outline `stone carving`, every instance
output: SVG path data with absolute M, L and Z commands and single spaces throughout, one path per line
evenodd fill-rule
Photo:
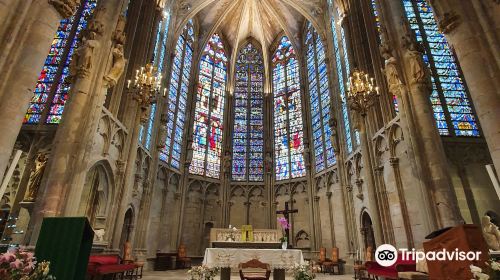
M 89 75 L 93 65 L 93 57 L 96 47 L 97 49 L 100 45 L 96 38 L 96 33 L 92 32 L 89 32 L 88 37 L 83 36 L 83 41 L 81 46 L 76 50 L 74 56 L 70 65 L 70 72 L 72 77 L 79 77 L 81 78 L 86 77 Z
M 64 18 L 68 18 L 72 16 L 76 11 L 77 8 L 81 1 L 77 0 L 48 0 L 49 4 L 53 5 L 59 14 Z
M 99 229 L 94 231 L 95 236 L 94 237 L 94 241 L 101 243 L 105 241 L 104 240 L 105 230 L 103 229 Z
M 335 113 L 333 110 L 333 108 L 331 108 L 330 113 L 332 117 L 330 118 L 329 123 L 331 134 L 330 139 L 331 137 L 331 143 L 335 153 L 338 153 L 339 151 L 338 136 L 337 127 L 338 123 L 336 117 L 335 118 Z
M 119 44 L 116 44 L 112 50 L 112 54 L 113 58 L 112 66 L 108 73 L 104 76 L 104 79 L 107 83 L 107 87 L 111 87 L 115 86 L 122 75 L 124 71 L 127 60 L 124 58 L 124 54 L 123 45 Z
M 441 31 L 444 35 L 450 32 L 456 28 L 460 23 L 460 17 L 453 12 L 446 12 L 440 17 L 439 17 L 437 22 L 440 33 Z
M 230 174 L 231 170 L 231 153 L 228 151 L 226 151 L 224 156 L 223 159 L 223 169 L 226 174 Z
M 35 201 L 37 194 L 39 190 L 48 159 L 45 154 L 39 154 L 36 160 L 36 166 L 34 171 L 31 175 L 30 178 L 30 182 L 28 186 L 28 192 L 27 196 L 24 200 L 31 202 Z
M 161 126 L 160 124 L 159 136 L 158 145 L 157 143 L 157 148 L 161 150 L 162 149 L 166 146 L 167 136 L 167 129 L 166 124 L 165 126 L 164 123 Z
M 484 238 L 490 249 L 494 250 L 495 251 L 500 251 L 500 231 L 498 227 L 494 224 L 491 221 L 490 217 L 486 215 L 484 217 L 483 215 L 481 222 L 482 226 L 482 230 Z
M 117 24 L 115 30 L 113 34 L 113 40 L 114 40 L 116 44 L 124 45 L 126 40 L 126 35 L 125 31 L 126 23 L 126 18 L 124 15 L 120 15 L 118 19 Z
M 267 152 L 264 160 L 265 168 L 266 173 L 268 174 L 272 173 L 273 169 L 273 161 L 272 154 L 271 152 Z
M 382 25 L 380 29 L 381 33 L 381 44 L 379 48 L 381 56 L 385 59 L 385 67 L 381 71 L 385 74 L 390 93 L 399 97 L 401 96 L 402 83 L 400 77 L 397 66 L 397 59 L 393 56 L 392 51 L 388 37 L 387 31 L 385 27 Z
M 405 28 L 405 34 L 402 38 L 402 44 L 405 49 L 404 57 L 409 64 L 410 76 L 411 81 L 409 82 L 412 84 L 425 84 L 431 87 L 430 79 L 429 70 L 422 57 L 424 51 L 421 45 L 415 40 L 416 36 L 414 32 L 405 20 L 403 20 L 403 25 Z
M 91 32 L 95 32 L 97 34 L 102 35 L 104 31 L 104 24 L 102 23 L 102 19 L 106 17 L 105 13 L 106 9 L 101 6 L 98 6 L 95 10 L 91 20 L 89 21 L 87 30 Z

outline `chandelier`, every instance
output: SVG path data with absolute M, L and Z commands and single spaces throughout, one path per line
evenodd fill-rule
M 137 101 L 142 111 L 141 122 L 147 120 L 146 112 L 148 111 L 150 105 L 156 102 L 157 95 L 161 92 L 162 73 L 158 73 L 158 69 L 149 62 L 145 67 L 141 67 L 141 68 L 137 70 L 133 81 L 128 79 L 127 83 L 127 87 L 131 92 L 135 93 L 133 98 Z M 166 88 L 163 93 L 165 95 Z
M 365 115 L 369 107 L 373 105 L 376 99 L 379 95 L 379 88 L 375 85 L 374 78 L 370 78 L 369 75 L 355 68 L 351 75 L 347 84 L 348 92 L 348 103 L 351 109 Z

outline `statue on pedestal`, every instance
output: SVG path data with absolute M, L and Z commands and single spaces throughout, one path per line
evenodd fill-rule
M 28 186 L 28 193 L 25 199 L 25 201 L 32 202 L 36 200 L 36 197 L 39 190 L 48 159 L 45 155 L 46 154 L 39 154 L 36 161 L 36 165 L 35 169 L 31 175 L 30 178 L 30 182 Z
M 498 227 L 494 224 L 491 221 L 490 216 L 486 215 L 482 217 L 481 223 L 483 235 L 486 242 L 490 249 L 496 251 L 500 251 L 500 231 Z
M 124 57 L 124 54 L 123 45 L 119 44 L 116 44 L 113 49 L 112 52 L 113 59 L 112 66 L 108 73 L 104 76 L 104 80 L 108 83 L 107 84 L 108 87 L 112 87 L 116 85 L 119 79 L 122 75 L 127 61 Z

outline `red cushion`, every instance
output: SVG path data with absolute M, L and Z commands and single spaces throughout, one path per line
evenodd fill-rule
M 120 259 L 118 255 L 91 255 L 89 258 L 89 262 L 97 263 L 103 265 L 118 264 L 120 263 Z
M 135 264 L 116 264 L 114 265 L 102 265 L 97 268 L 96 271 L 97 274 L 106 274 L 122 272 L 133 270 L 137 267 L 136 266 Z
M 366 262 L 367 271 L 369 274 L 388 278 L 392 278 L 397 279 L 398 275 L 398 273 L 396 267 L 398 265 L 404 264 L 405 265 L 415 265 L 416 261 L 412 259 L 408 260 L 403 260 L 402 255 L 402 253 L 398 253 L 397 259 L 396 263 L 391 266 L 387 267 L 384 267 L 380 265 L 376 262 L 374 261 Z M 404 269 L 407 270 L 409 269 Z

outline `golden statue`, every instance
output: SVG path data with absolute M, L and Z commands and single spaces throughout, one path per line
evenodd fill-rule
M 34 171 L 33 172 L 30 177 L 30 182 L 28 186 L 28 193 L 25 199 L 25 201 L 33 202 L 35 200 L 40 187 L 43 176 L 48 158 L 43 154 L 39 154 L 36 161 L 36 166 Z

